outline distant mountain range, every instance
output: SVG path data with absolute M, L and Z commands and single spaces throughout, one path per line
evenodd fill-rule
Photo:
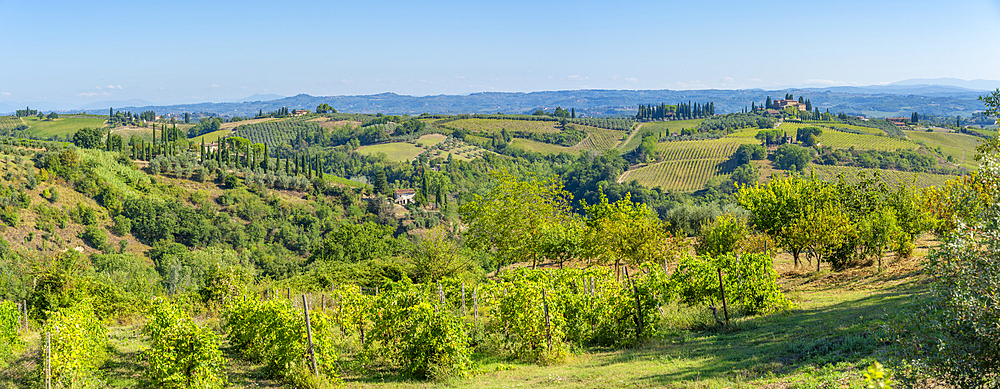
M 281 99 L 287 96 L 283 96 L 274 94 L 254 94 L 254 95 L 241 99 L 233 101 L 239 103 L 245 102 L 262 101 L 268 101 Z
M 632 115 L 639 104 L 650 104 L 688 102 L 714 102 L 718 113 L 738 112 L 754 104 L 761 105 L 769 95 L 773 99 L 783 98 L 786 93 L 807 98 L 822 111 L 853 113 L 876 117 L 907 116 L 912 112 L 945 116 L 968 116 L 983 109 L 982 103 L 975 99 L 983 93 L 965 90 L 949 92 L 939 88 L 884 86 L 868 90 L 850 87 L 788 89 L 779 91 L 747 90 L 580 90 L 521 93 L 489 92 L 466 95 L 443 95 L 418 97 L 388 93 L 358 96 L 313 96 L 304 94 L 268 101 L 186 104 L 166 106 L 124 107 L 123 110 L 139 111 L 152 110 L 158 113 L 174 113 L 212 114 L 224 116 L 250 116 L 283 108 L 313 110 L 319 104 L 328 103 L 340 112 L 402 114 L 418 115 L 422 113 L 458 114 L 463 113 L 530 113 L 538 109 L 551 110 L 557 107 L 574 108 L 578 114 L 589 116 Z M 104 108 L 87 112 L 104 113 Z M 914 94 L 917 90 L 926 94 Z
M 409 96 L 392 93 L 346 96 L 313 96 L 304 94 L 288 97 L 272 94 L 257 94 L 232 102 L 154 105 L 142 100 L 93 103 L 84 108 L 88 113 L 106 113 L 108 107 L 135 112 L 152 110 L 159 114 L 210 114 L 228 117 L 256 115 L 260 111 L 269 112 L 285 107 L 292 109 L 312 109 L 325 102 L 341 112 L 403 114 L 518 113 L 530 113 L 538 109 L 551 110 L 557 107 L 575 108 L 578 114 L 589 116 L 632 115 L 639 104 L 650 104 L 688 102 L 714 102 L 717 113 L 738 112 L 754 104 L 761 105 L 769 95 L 772 99 L 783 98 L 786 93 L 809 98 L 818 109 L 879 117 L 908 115 L 912 112 L 945 116 L 968 116 L 984 108 L 978 97 L 1000 86 L 1000 81 L 944 79 L 912 79 L 884 85 L 860 86 L 839 86 L 815 88 L 795 88 L 773 91 L 757 89 L 735 90 L 578 90 L 531 92 L 487 92 L 464 95 Z M 28 104 L 0 103 L 0 112 L 12 112 L 25 106 L 48 111 L 45 107 Z

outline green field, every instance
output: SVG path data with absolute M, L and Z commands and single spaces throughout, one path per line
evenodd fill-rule
M 621 142 L 625 140 L 627 135 L 624 131 L 619 131 L 600 128 L 587 126 L 577 125 L 576 127 L 585 131 L 589 136 L 576 146 L 581 149 L 592 150 L 609 150 L 618 146 Z
M 362 154 L 371 155 L 382 153 L 386 155 L 389 161 L 398 162 L 404 162 L 412 160 L 425 150 L 413 144 L 404 142 L 394 142 L 381 144 L 364 146 L 360 147 L 357 151 Z
M 447 136 L 440 134 L 427 134 L 429 135 L 424 135 L 417 139 L 416 143 L 422 147 L 427 148 L 438 144 L 445 140 Z
M 661 162 L 626 171 L 619 177 L 618 182 L 623 183 L 635 180 L 641 185 L 652 188 L 659 187 L 665 190 L 687 192 L 701 190 L 713 178 L 728 175 L 720 169 L 727 159 L 697 159 L 693 160 L 678 160 Z
M 474 132 L 484 132 L 488 133 L 499 132 L 505 128 L 508 132 L 515 131 L 519 131 L 545 133 L 556 133 L 561 131 L 558 127 L 559 122 L 553 121 L 538 121 L 516 120 L 486 119 L 472 118 L 474 119 L 462 119 L 448 122 L 443 124 L 444 127 L 455 129 L 463 129 Z
M 958 176 L 950 175 L 926 173 L 906 172 L 891 170 L 841 166 L 814 165 L 809 165 L 808 172 L 815 172 L 816 176 L 825 180 L 836 180 L 840 174 L 849 182 L 857 182 L 859 179 L 858 173 L 863 172 L 869 176 L 877 172 L 881 178 L 891 185 L 901 182 L 906 183 L 911 183 L 919 187 L 939 186 L 952 179 L 958 178 Z
M 976 154 L 975 148 L 981 143 L 980 138 L 966 134 L 954 133 L 913 131 L 905 131 L 905 134 L 911 139 L 924 142 L 930 148 L 940 148 L 942 152 L 945 156 L 951 156 L 956 164 L 972 169 L 978 168 L 978 163 L 973 158 Z
M 725 160 L 730 158 L 741 144 L 757 144 L 758 140 L 751 138 L 726 138 L 705 140 L 666 142 L 657 143 L 657 148 L 658 156 L 667 161 L 674 160 L 707 159 L 720 159 Z
M 693 119 L 691 120 L 670 121 L 654 122 L 650 122 L 642 123 L 639 128 L 640 131 L 665 132 L 675 132 L 679 133 L 683 128 L 697 128 L 705 119 Z
M 373 155 L 380 153 L 384 153 L 389 161 L 398 162 L 406 162 L 412 160 L 432 146 L 444 141 L 446 136 L 438 134 L 429 134 L 421 137 L 412 143 L 408 142 L 395 142 L 364 146 L 360 147 L 357 151 L 362 154 Z
M 576 146 L 568 147 L 519 138 L 514 138 L 510 145 L 510 146 L 519 148 L 523 150 L 536 152 L 546 154 L 554 154 L 565 153 L 576 154 L 580 152 L 580 148 Z
M 98 128 L 105 126 L 105 118 L 79 117 L 70 116 L 65 118 L 60 118 L 52 120 L 40 120 L 36 117 L 25 117 L 21 119 L 30 127 L 27 131 L 29 134 L 45 138 L 55 136 L 64 137 L 70 137 L 78 130 L 85 127 Z
M 228 129 L 221 130 L 209 133 L 193 138 L 188 138 L 189 142 L 200 144 L 203 140 L 207 143 L 216 142 L 220 138 L 229 135 L 232 131 Z
M 730 174 L 724 170 L 724 166 L 741 144 L 757 144 L 757 139 L 742 137 L 728 137 L 719 139 L 670 142 L 660 142 L 657 146 L 657 159 L 663 162 L 651 164 L 627 171 L 619 177 L 618 182 L 629 182 L 635 179 L 641 185 L 648 187 L 660 187 L 666 190 L 681 191 L 695 191 L 703 188 L 712 179 Z
M 453 159 L 459 160 L 470 161 L 474 159 L 482 157 L 483 154 L 492 152 L 475 145 L 470 144 L 455 138 L 449 138 L 437 144 L 436 150 L 440 151 L 439 157 L 447 158 L 448 154 L 451 154 Z
M 852 147 L 859 150 L 872 150 L 891 151 L 901 149 L 915 149 L 920 146 L 910 141 L 885 136 L 881 136 L 862 134 L 854 134 L 837 131 L 827 128 L 823 128 L 823 133 L 819 138 L 819 142 L 824 146 L 836 148 L 848 149 Z M 819 127 L 818 125 L 809 123 L 791 123 L 785 122 L 780 125 L 778 129 L 786 132 L 790 136 L 795 137 L 798 129 L 805 127 Z

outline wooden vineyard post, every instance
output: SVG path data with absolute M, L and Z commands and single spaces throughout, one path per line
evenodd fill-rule
M 632 287 L 634 295 L 635 305 L 635 321 L 637 328 L 637 340 L 641 338 L 643 331 L 643 324 L 641 316 L 641 309 L 638 291 L 636 286 L 630 279 L 627 267 L 625 267 L 625 272 L 627 283 Z
M 477 294 L 478 289 L 474 289 L 473 294 L 473 303 L 474 319 L 477 326 L 479 321 L 478 316 L 479 307 L 478 306 L 478 292 Z
M 21 306 L 22 311 L 23 323 L 22 327 L 24 333 L 27 333 L 28 329 L 28 309 L 26 300 L 23 300 Z
M 729 319 L 726 299 L 725 292 L 725 287 L 723 283 L 722 272 L 722 268 L 717 269 L 719 278 L 721 294 L 725 317 L 727 327 L 729 324 Z
M 439 294 L 439 308 L 445 305 L 445 299 L 442 286 L 441 286 L 440 282 L 437 283 Z
M 547 340 L 548 348 L 551 352 L 552 344 L 552 340 L 551 333 L 549 312 L 547 304 L 546 294 L 546 290 L 542 288 L 542 296 L 543 308 L 545 317 L 545 321 Z
M 308 349 L 311 361 L 312 369 L 314 375 L 319 376 L 313 343 L 311 331 L 311 326 L 310 319 L 308 302 L 307 298 L 304 293 L 302 296 L 302 301 L 305 317 L 306 327 L 307 331 Z
M 45 362 L 44 366 L 45 370 L 45 389 L 51 389 L 51 337 L 49 332 L 46 332 L 45 337 Z
M 461 288 L 462 298 L 462 314 L 463 318 L 467 317 L 466 303 L 465 294 L 465 285 L 463 281 Z

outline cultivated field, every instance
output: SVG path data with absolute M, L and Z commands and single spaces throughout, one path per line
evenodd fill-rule
M 263 118 L 259 119 L 253 119 L 234 122 L 221 123 L 220 129 L 225 130 L 232 130 L 241 125 L 247 125 L 261 123 L 280 120 L 275 118 Z
M 855 134 L 836 131 L 828 128 L 823 128 L 823 133 L 819 138 L 819 142 L 824 146 L 846 149 L 853 147 L 859 150 L 874 150 L 891 151 L 901 149 L 917 149 L 919 145 L 905 140 L 882 136 L 863 134 Z M 821 127 L 815 124 L 805 123 L 791 123 L 785 122 L 780 125 L 778 129 L 786 132 L 790 136 L 795 137 L 798 129 L 805 127 Z
M 443 126 L 454 129 L 463 129 L 474 132 L 484 132 L 488 133 L 499 132 L 505 128 L 508 132 L 519 131 L 545 133 L 556 133 L 561 131 L 558 127 L 559 123 L 554 121 L 503 120 L 471 118 L 473 119 L 463 119 L 447 122 Z
M 952 179 L 958 178 L 958 176 L 950 175 L 926 173 L 906 172 L 891 170 L 841 166 L 832 166 L 811 164 L 806 172 L 814 172 L 819 178 L 830 181 L 837 180 L 841 174 L 847 182 L 857 182 L 859 179 L 859 173 L 863 172 L 869 177 L 876 173 L 890 185 L 894 185 L 900 182 L 912 184 L 919 187 L 939 186 Z
M 657 144 L 657 150 L 664 160 L 715 159 L 727 160 L 733 155 L 741 144 L 756 144 L 760 142 L 753 138 L 722 138 L 718 139 L 691 141 L 663 142 Z
M 192 143 L 196 144 L 200 144 L 203 140 L 207 143 L 216 142 L 218 139 L 228 135 L 233 131 L 230 130 L 221 130 L 209 133 L 196 137 L 187 139 Z
M 697 128 L 705 119 L 693 119 L 691 120 L 668 121 L 656 122 L 650 122 L 642 123 L 639 128 L 640 131 L 665 132 L 675 133 L 674 132 L 678 133 L 685 128 Z
M 413 142 L 396 142 L 362 146 L 357 151 L 362 154 L 369 155 L 374 155 L 380 153 L 384 153 L 389 161 L 398 162 L 404 162 L 412 160 L 429 148 L 445 140 L 446 136 L 438 134 L 429 134 L 421 137 Z
M 625 132 L 581 125 L 576 125 L 576 128 L 585 131 L 589 136 L 576 146 L 581 149 L 592 150 L 608 150 L 617 147 L 627 136 Z
M 974 136 L 958 133 L 933 132 L 913 131 L 905 131 L 905 134 L 911 139 L 924 142 L 928 147 L 933 149 L 940 148 L 942 153 L 946 156 L 951 156 L 956 164 L 972 169 L 978 168 L 978 163 L 973 158 L 976 154 L 975 148 L 981 143 L 980 138 Z
M 40 120 L 36 117 L 27 117 L 21 118 L 30 128 L 26 131 L 30 134 L 45 138 L 55 136 L 64 137 L 70 137 L 79 129 L 88 127 L 93 128 L 100 128 L 105 126 L 105 119 L 101 118 L 95 118 L 86 116 L 80 117 L 69 116 L 52 120 Z
M 580 148 L 576 146 L 568 147 L 519 138 L 514 138 L 510 145 L 512 147 L 516 147 L 523 150 L 536 152 L 544 154 L 556 154 L 563 153 L 576 154 L 580 152 Z
M 618 182 L 623 183 L 635 180 L 641 185 L 653 188 L 660 187 L 665 190 L 687 192 L 701 190 L 713 178 L 729 174 L 721 170 L 727 159 L 695 159 L 693 160 L 676 160 L 657 163 L 629 170 L 619 177 Z

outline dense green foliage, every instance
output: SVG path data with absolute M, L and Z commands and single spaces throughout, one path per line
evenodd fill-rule
M 706 119 L 699 124 L 698 132 L 720 132 L 727 133 L 746 128 L 752 128 L 769 129 L 774 128 L 777 121 L 773 118 L 754 113 L 734 113 L 722 115 L 713 116 Z
M 143 353 L 150 366 L 146 373 L 152 383 L 158 387 L 167 388 L 193 388 L 208 389 L 225 387 L 225 378 L 222 371 L 224 363 L 219 346 L 218 336 L 209 329 L 195 324 L 189 316 L 164 299 L 158 298 L 153 301 L 144 331 L 151 339 L 151 347 Z
M 10 301 L 0 301 L 0 367 L 5 366 L 19 352 L 23 346 L 23 342 L 20 337 L 22 315 L 17 304 Z
M 53 311 L 42 330 L 51 337 L 51 353 L 50 360 L 53 387 L 66 387 L 71 388 L 100 386 L 98 371 L 107 357 L 107 340 L 106 330 L 94 314 L 89 303 L 81 303 L 67 308 L 63 308 Z M 45 361 L 39 360 L 38 367 L 40 376 L 44 376 Z M 40 359 L 45 357 L 40 354 Z
M 936 199 L 969 200 L 970 192 L 979 199 L 974 209 L 950 214 L 952 228 L 946 231 L 942 244 L 930 257 L 924 268 L 932 277 L 932 299 L 930 304 L 915 311 L 903 313 L 884 325 L 884 337 L 893 343 L 895 356 L 908 368 L 904 377 L 910 383 L 926 381 L 929 377 L 948 377 L 951 384 L 963 388 L 996 387 L 1000 365 L 997 357 L 1000 353 L 1000 303 L 996 298 L 1000 293 L 1000 240 L 996 239 L 1000 224 L 1000 169 L 995 152 L 981 158 L 982 168 L 964 182 L 943 188 Z
M 292 380 L 303 374 L 308 374 L 310 368 L 306 357 L 308 353 L 308 343 L 305 318 L 302 311 L 294 309 L 287 300 L 275 300 L 259 301 L 255 299 L 244 300 L 236 299 L 226 307 L 224 326 L 228 334 L 229 341 L 247 358 L 266 365 L 271 375 Z M 337 376 L 336 364 L 337 356 L 333 346 L 334 336 L 331 319 L 319 312 L 310 312 L 313 348 L 317 366 L 322 374 L 333 377 Z

